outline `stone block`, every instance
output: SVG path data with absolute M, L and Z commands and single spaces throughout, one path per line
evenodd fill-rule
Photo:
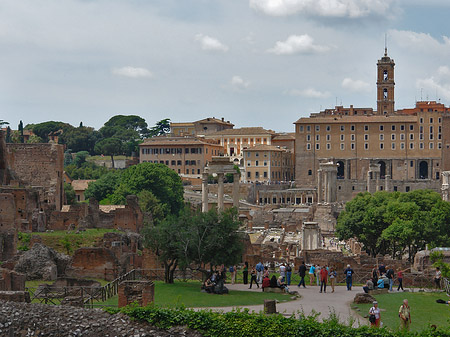
M 377 289 L 369 290 L 369 294 L 373 295 L 386 294 L 388 293 L 388 288 L 385 288 L 381 289 Z
M 134 281 L 124 281 L 119 284 L 118 291 L 118 307 L 122 307 L 130 304 L 136 302 L 140 306 L 145 306 L 149 304 L 154 302 L 154 283 L 150 281 L 132 280 Z
M 22 302 L 31 303 L 30 295 L 29 292 L 25 291 L 0 291 L 0 301 Z
M 358 293 L 355 295 L 354 302 L 355 303 L 359 304 L 364 303 L 371 303 L 376 300 L 374 297 L 369 294 L 363 293 Z
M 278 288 L 267 287 L 263 289 L 264 292 L 277 293 L 283 293 L 285 292 L 284 289 Z

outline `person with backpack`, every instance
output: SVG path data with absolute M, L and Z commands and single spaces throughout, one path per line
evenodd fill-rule
M 329 273 L 330 283 L 330 285 L 332 289 L 332 293 L 334 293 L 335 289 L 335 285 L 336 281 L 337 273 L 334 267 L 331 267 L 331 269 Z
M 325 294 L 326 292 L 326 288 L 328 277 L 328 272 L 325 265 L 320 270 L 320 272 L 318 276 L 320 276 L 320 293 L 322 293 L 322 289 Z
M 256 266 L 257 277 L 256 278 L 258 284 L 262 283 L 264 267 L 262 263 L 263 262 L 258 262 L 258 264 Z
M 286 269 L 286 282 L 287 286 L 290 286 L 291 282 L 292 268 L 290 264 L 288 263 L 287 262 Z
M 369 321 L 372 327 L 378 327 L 380 326 L 381 314 L 380 310 L 378 306 L 378 302 L 377 301 L 373 301 L 373 305 L 369 310 Z
M 229 270 L 231 275 L 231 284 L 234 284 L 236 280 L 237 267 L 235 266 L 230 266 Z
M 249 289 L 252 289 L 253 282 L 256 283 L 256 284 L 259 289 L 259 285 L 257 281 L 257 272 L 255 267 L 252 267 L 250 275 L 251 277 L 250 281 L 250 285 Z
M 409 327 L 411 323 L 410 306 L 409 308 L 408 300 L 406 299 L 404 299 L 402 304 L 399 309 L 399 314 L 401 325 L 402 330 L 409 330 Z
M 352 285 L 352 276 L 354 273 L 353 269 L 350 266 L 350 264 L 348 264 L 346 270 L 345 268 L 344 272 L 346 279 L 347 290 L 350 291 L 351 291 Z
M 311 286 L 313 285 L 315 273 L 316 269 L 314 264 L 312 265 L 311 266 L 309 271 L 310 285 Z
M 394 281 L 394 272 L 393 268 L 389 266 L 387 272 L 386 271 L 386 276 L 389 280 L 389 291 L 392 291 L 392 289 Z
M 305 285 L 305 280 L 304 280 L 306 273 L 306 269 L 307 269 L 304 261 L 302 261 L 302 263 L 299 268 L 299 270 L 298 272 L 300 277 L 300 281 L 298 285 L 299 288 L 302 284 L 304 289 L 305 287 L 306 289 Z

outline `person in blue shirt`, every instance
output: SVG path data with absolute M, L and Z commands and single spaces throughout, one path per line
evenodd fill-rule
M 257 279 L 257 284 L 261 284 L 263 279 L 264 264 L 263 266 L 262 262 L 260 262 L 256 265 Z
M 315 265 L 311 265 L 309 272 L 310 284 L 310 286 L 312 286 L 314 281 L 315 273 L 315 269 L 316 271 Z
M 352 276 L 354 272 L 353 269 L 352 270 L 350 266 L 348 263 L 346 270 L 345 268 L 344 272 L 346 279 L 347 290 L 350 291 L 352 287 Z

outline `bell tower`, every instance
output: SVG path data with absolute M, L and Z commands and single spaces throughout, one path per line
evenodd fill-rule
M 388 114 L 393 114 L 395 105 L 394 94 L 394 89 L 395 85 L 394 78 L 394 68 L 395 64 L 393 59 L 390 58 L 387 54 L 387 47 L 385 47 L 385 52 L 383 57 L 378 61 L 377 66 L 377 114 L 381 115 Z

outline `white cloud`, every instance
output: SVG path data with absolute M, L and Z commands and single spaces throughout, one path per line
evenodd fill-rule
M 153 77 L 153 74 L 148 70 L 144 68 L 140 68 L 128 66 L 120 68 L 114 68 L 111 72 L 115 75 L 132 78 L 149 78 Z
M 209 51 L 219 51 L 224 52 L 228 51 L 229 48 L 217 39 L 216 38 L 201 34 L 197 34 L 195 37 L 195 41 L 199 42 L 201 46 L 202 50 Z
M 248 88 L 250 84 L 250 82 L 245 80 L 239 76 L 235 75 L 236 76 L 233 76 L 230 82 L 230 83 L 234 89 L 240 90 Z
M 301 90 L 295 89 L 291 89 L 288 93 L 289 95 L 294 96 L 300 96 L 310 98 L 325 98 L 330 96 L 330 92 L 322 92 L 317 90 L 313 88 L 309 88 L 307 89 Z
M 252 9 L 263 12 L 268 15 L 277 16 L 282 16 L 293 15 L 299 13 L 307 14 L 324 17 L 344 17 L 355 18 L 366 17 L 372 15 L 381 15 L 388 12 L 391 6 L 392 0 L 249 0 L 249 5 Z
M 327 51 L 331 48 L 327 46 L 315 45 L 312 37 L 307 34 L 301 35 L 291 35 L 284 41 L 277 41 L 274 47 L 266 51 L 278 55 L 288 55 L 300 53 L 318 53 Z
M 345 78 L 342 82 L 342 87 L 351 91 L 356 92 L 366 92 L 370 91 L 370 84 L 361 80 L 354 80 L 350 78 Z
M 437 94 L 439 98 L 443 98 L 450 101 L 450 68 L 447 66 L 440 66 L 434 75 L 428 78 L 422 79 L 417 79 L 416 84 L 417 88 L 424 89 L 426 93 L 427 91 L 434 95 Z
M 439 52 L 442 53 L 450 53 L 450 38 L 447 36 L 442 36 L 442 42 L 434 38 L 429 34 L 419 32 L 399 30 L 391 30 L 389 33 L 389 37 L 393 40 L 394 44 L 405 48 L 409 48 L 414 49 L 415 52 L 419 51 L 433 53 Z

